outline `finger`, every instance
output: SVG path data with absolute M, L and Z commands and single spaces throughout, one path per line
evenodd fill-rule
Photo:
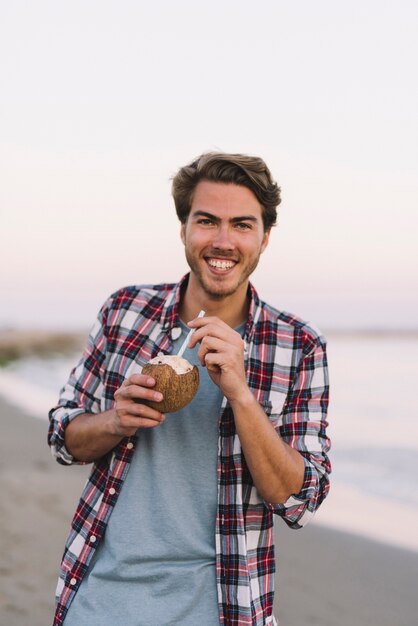
M 203 326 L 208 323 L 217 323 L 226 324 L 219 317 L 215 316 L 205 316 L 203 317 L 197 317 L 191 320 L 187 323 L 188 326 L 192 328 L 197 328 Z
M 163 399 L 163 395 L 159 392 L 153 390 L 136 384 L 131 383 L 121 387 L 115 392 L 114 396 L 115 400 L 120 399 L 129 399 L 134 401 L 141 400 L 149 400 L 159 402 Z
M 129 430 L 136 432 L 138 429 L 145 428 L 153 428 L 161 425 L 165 420 L 165 416 L 160 420 L 156 420 L 143 417 L 130 420 L 129 423 L 121 423 L 122 430 L 129 433 Z
M 125 426 L 137 426 L 137 419 L 144 419 L 160 422 L 164 421 L 166 415 L 144 404 L 120 401 L 116 403 L 115 408 L 121 423 Z
M 223 355 L 229 347 L 227 343 L 217 338 L 213 337 L 206 336 L 204 337 L 198 350 L 197 355 L 202 366 L 205 366 L 205 360 L 206 354 L 210 352 L 218 355 L 219 359 L 222 359 L 221 354 Z
M 220 338 L 207 335 L 202 340 L 198 352 L 203 357 L 208 352 L 216 352 L 225 354 L 227 358 L 234 361 L 244 359 L 244 343 L 240 336 L 234 342 L 221 339 Z
M 224 363 L 222 357 L 219 353 L 209 352 L 204 356 L 204 366 L 210 371 L 216 372 L 220 372 Z
M 164 420 L 158 421 L 148 419 L 144 418 L 139 419 L 139 424 L 138 428 L 153 428 L 161 425 Z
M 156 382 L 154 378 L 150 376 L 136 373 L 138 374 L 133 374 L 129 377 L 124 380 L 120 388 L 124 388 L 130 385 L 135 384 L 146 387 L 153 387 Z
M 196 330 L 193 334 L 189 342 L 189 348 L 193 348 L 197 343 L 207 336 L 217 337 L 231 344 L 237 344 L 242 340 L 240 335 L 234 330 L 226 324 L 210 323 Z
M 245 374 L 244 361 L 238 358 L 231 358 L 230 354 L 208 351 L 204 357 L 204 363 L 207 369 L 215 371 L 219 371 L 222 370 L 223 372 L 234 373 L 245 378 Z
M 155 385 L 156 382 L 154 378 L 148 375 L 145 375 L 141 373 L 135 373 L 130 376 L 127 380 L 129 385 L 130 384 L 134 384 L 147 387 L 151 387 Z

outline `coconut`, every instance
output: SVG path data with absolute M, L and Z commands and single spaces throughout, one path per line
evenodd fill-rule
M 163 394 L 163 400 L 159 402 L 147 400 L 146 404 L 162 413 L 167 413 L 176 412 L 191 402 L 197 391 L 199 384 L 199 372 L 197 367 L 191 364 L 185 359 L 176 355 L 165 355 L 159 352 L 158 356 L 153 358 L 142 369 L 143 374 L 153 377 L 156 383 L 153 389 Z

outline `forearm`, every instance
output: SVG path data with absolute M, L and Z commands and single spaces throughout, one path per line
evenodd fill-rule
M 114 408 L 105 412 L 96 414 L 84 413 L 77 416 L 67 425 L 65 432 L 65 446 L 68 452 L 77 460 L 87 462 L 100 458 L 114 448 L 123 438 L 134 435 L 139 428 L 153 428 L 164 422 L 165 416 L 156 410 L 143 403 L 149 400 L 160 402 L 163 398 L 162 394 L 151 389 L 155 384 L 155 378 L 140 374 L 135 374 L 126 379 L 120 388 L 114 393 L 115 401 Z
M 65 447 L 72 456 L 79 461 L 86 462 L 90 462 L 99 459 L 115 447 L 122 439 L 124 435 L 114 433 L 113 425 L 115 421 L 115 408 L 111 410 L 97 414 L 84 413 L 74 418 L 65 430 Z
M 263 499 L 267 502 L 276 504 L 283 503 L 293 494 L 299 492 L 303 484 L 305 464 L 299 452 L 291 447 L 281 439 L 261 407 L 249 390 L 238 399 L 231 402 L 236 428 L 244 455 L 254 483 Z
M 270 504 L 281 504 L 286 502 L 292 494 L 298 494 L 303 487 L 305 474 L 305 462 L 300 453 L 282 440 L 248 387 L 244 365 L 244 343 L 239 334 L 216 317 L 205 317 L 189 321 L 189 326 L 196 329 L 188 346 L 193 348 L 197 343 L 201 343 L 198 353 L 201 364 L 207 367 L 210 376 L 214 383 L 218 385 L 229 402 L 233 411 L 236 429 L 246 461 L 254 483 L 262 498 Z

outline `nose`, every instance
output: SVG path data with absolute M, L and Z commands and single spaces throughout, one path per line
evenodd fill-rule
M 221 226 L 217 229 L 216 234 L 213 241 L 213 247 L 216 249 L 229 250 L 233 250 L 235 247 L 229 227 L 226 224 L 225 226 Z

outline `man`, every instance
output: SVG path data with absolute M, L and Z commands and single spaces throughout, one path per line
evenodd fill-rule
M 113 294 L 101 309 L 83 356 L 60 395 L 59 405 L 50 411 L 49 443 L 59 463 L 95 462 L 81 499 L 66 546 L 59 585 L 55 625 L 140 626 L 178 624 L 183 626 L 260 625 L 276 624 L 272 613 L 275 563 L 273 536 L 273 514 L 280 516 L 290 527 L 299 528 L 309 520 L 327 493 L 329 468 L 325 418 L 328 400 L 327 368 L 324 338 L 296 316 L 278 311 L 260 301 L 249 279 L 269 241 L 270 231 L 275 222 L 281 193 L 263 160 L 255 157 L 209 152 L 179 170 L 173 181 L 173 195 L 181 227 L 181 237 L 190 271 L 177 285 L 138 286 L 125 288 Z M 141 374 L 142 366 L 159 352 L 176 354 L 190 329 L 195 329 L 184 357 L 200 366 L 201 378 L 198 394 L 189 406 L 175 414 L 163 415 L 145 404 L 146 399 L 161 400 L 153 379 Z

